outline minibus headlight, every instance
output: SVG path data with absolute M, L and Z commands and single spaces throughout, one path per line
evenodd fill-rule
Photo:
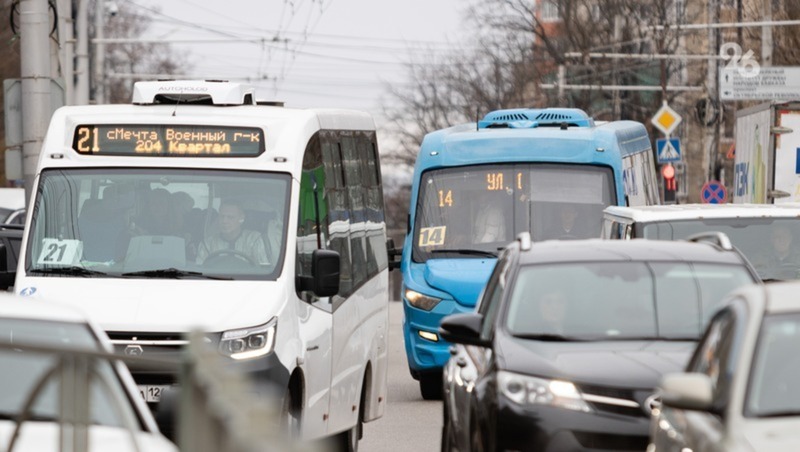
M 425 295 L 410 289 L 406 288 L 404 292 L 404 296 L 412 306 L 423 310 L 428 311 L 432 310 L 442 299 Z
M 274 318 L 266 324 L 257 327 L 226 331 L 222 335 L 219 348 L 220 352 L 237 360 L 249 359 L 267 355 L 273 351 L 277 324 L 277 320 Z
M 573 383 L 561 380 L 551 380 L 522 375 L 505 371 L 497 371 L 497 381 L 499 392 L 508 399 L 519 405 L 543 405 L 563 408 L 577 411 L 590 412 L 591 408 Z

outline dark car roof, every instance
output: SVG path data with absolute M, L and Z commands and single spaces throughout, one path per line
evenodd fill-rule
M 660 241 L 640 239 L 624 240 L 611 240 L 592 239 L 588 240 L 556 240 L 532 243 L 530 249 L 520 252 L 520 265 L 551 263 L 606 261 L 662 261 L 685 262 L 703 262 L 725 264 L 743 265 L 745 262 L 738 252 L 724 249 L 709 243 L 699 243 L 684 241 Z

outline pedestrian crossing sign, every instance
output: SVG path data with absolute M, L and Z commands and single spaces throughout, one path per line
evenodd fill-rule
M 679 138 L 656 139 L 657 155 L 658 163 L 676 162 L 681 160 L 681 150 Z

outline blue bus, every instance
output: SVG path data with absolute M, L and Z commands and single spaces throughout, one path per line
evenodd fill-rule
M 480 121 L 436 131 L 425 136 L 416 161 L 411 197 L 408 230 L 402 251 L 401 268 L 403 277 L 404 329 L 405 345 L 411 373 L 419 382 L 423 399 L 435 399 L 441 396 L 441 370 L 449 355 L 448 346 L 437 334 L 439 321 L 446 315 L 473 310 L 478 296 L 495 264 L 497 252 L 520 232 L 529 231 L 534 240 L 600 237 L 604 207 L 611 205 L 647 205 L 660 203 L 650 137 L 642 124 L 634 121 L 616 121 L 598 124 L 581 109 L 503 109 L 490 113 Z

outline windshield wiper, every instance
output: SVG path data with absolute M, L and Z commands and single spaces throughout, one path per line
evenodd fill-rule
M 108 274 L 101 271 L 89 269 L 81 266 L 60 266 L 58 267 L 54 267 L 33 269 L 32 272 L 44 274 L 68 275 L 73 276 L 103 276 Z
M 147 270 L 123 273 L 119 276 L 126 277 L 134 277 L 139 276 L 156 278 L 177 279 L 181 279 L 187 277 L 196 277 L 219 280 L 229 280 L 233 279 L 229 277 L 206 275 L 201 272 L 182 270 L 172 267 L 168 268 Z
M 756 416 L 759 418 L 772 418 L 781 417 L 800 416 L 800 411 L 796 410 L 788 410 L 784 411 L 773 412 L 759 415 Z
M 472 249 L 437 249 L 430 252 L 435 253 L 452 253 L 468 255 L 477 255 L 487 257 L 493 257 L 495 258 L 499 255 L 495 252 Z
M 31 414 L 30 412 L 26 420 L 26 421 L 51 422 L 58 422 L 58 418 L 54 416 L 48 415 L 43 415 Z M 0 420 L 18 421 L 20 416 L 19 413 L 4 412 L 0 412 Z
M 556 334 L 514 334 L 513 336 L 517 338 L 533 340 L 537 340 L 551 342 L 563 342 L 582 341 L 583 339 Z
M 697 342 L 700 337 L 692 336 L 686 336 L 682 337 L 678 336 L 674 337 L 650 336 L 619 336 L 610 335 L 606 336 L 601 336 L 597 338 L 597 340 L 616 341 L 655 341 L 678 342 Z

